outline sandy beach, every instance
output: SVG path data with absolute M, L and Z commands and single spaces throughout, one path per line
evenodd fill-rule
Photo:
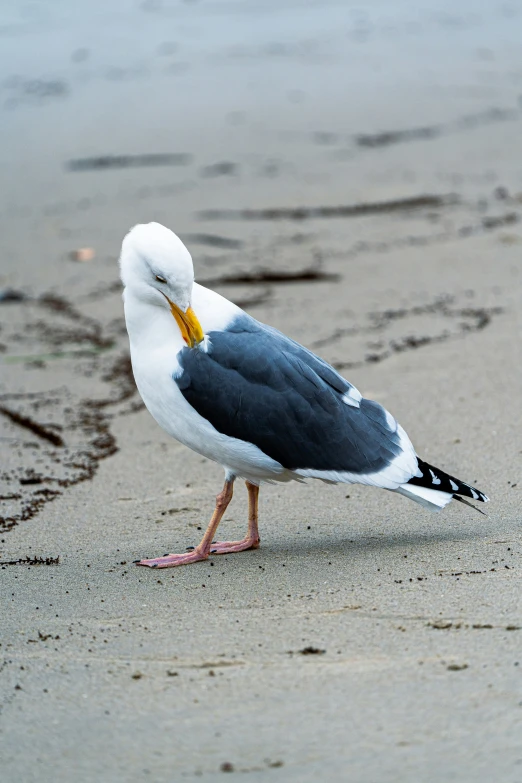
M 0 519 L 0 778 L 25 783 L 60 783 L 243 779 L 247 781 L 520 782 L 522 778 L 521 437 L 522 63 L 522 4 L 376 2 L 179 2 L 171 0 L 95 3 L 11 4 L 0 12 Z M 222 483 L 222 469 L 168 438 L 146 411 L 134 387 L 116 263 L 122 238 L 133 223 L 159 220 L 179 234 L 192 252 L 197 279 L 320 354 L 369 397 L 385 405 L 407 430 L 420 456 L 488 493 L 487 517 L 455 503 L 437 515 L 384 490 L 316 483 L 263 486 L 260 497 L 261 549 L 159 572 L 134 567 L 133 560 L 179 551 L 200 541 Z M 228 538 L 244 536 L 248 496 L 239 481 L 221 533 Z

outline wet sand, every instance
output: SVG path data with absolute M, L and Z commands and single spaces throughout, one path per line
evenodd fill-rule
M 148 0 L 139 6 L 82 4 L 73 13 L 65 4 L 11 9 L 0 16 L 4 81 L 0 85 L 0 289 L 18 292 L 18 301 L 0 301 L 0 561 L 3 604 L 0 655 L 0 755 L 6 780 L 43 781 L 215 780 L 228 772 L 246 780 L 519 781 L 522 773 L 522 655 L 520 477 L 522 170 L 520 164 L 520 3 L 483 9 L 481 5 L 370 3 L 363 10 L 340 3 L 179 3 Z M 261 549 L 162 572 L 137 569 L 131 561 L 197 544 L 222 482 L 222 469 L 167 438 L 143 407 L 132 380 L 116 261 L 122 237 L 131 225 L 154 218 L 179 232 L 192 252 L 198 279 L 319 353 L 400 420 L 422 457 L 488 492 L 487 518 L 455 503 L 438 516 L 382 490 L 318 484 L 264 487 L 260 494 Z M 239 483 L 221 533 L 241 537 L 246 525 L 246 492 Z M 93 248 L 95 256 L 84 263 L 73 258 L 79 248 Z

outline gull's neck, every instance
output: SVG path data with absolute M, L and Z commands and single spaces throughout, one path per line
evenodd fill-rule
M 176 353 L 183 348 L 185 344 L 178 326 L 173 316 L 167 308 L 149 303 L 134 295 L 127 287 L 124 291 L 124 307 L 126 324 L 132 351 L 144 350 L 149 351 L 159 348 L 168 347 Z

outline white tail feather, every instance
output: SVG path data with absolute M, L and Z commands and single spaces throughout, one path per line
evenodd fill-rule
M 448 504 L 453 498 L 452 494 L 438 490 L 412 484 L 403 484 L 395 490 L 397 492 L 413 500 L 431 510 L 438 512 Z

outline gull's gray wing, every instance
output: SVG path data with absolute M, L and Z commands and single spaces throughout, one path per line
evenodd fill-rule
M 401 430 L 393 418 L 378 403 L 365 399 L 327 363 L 276 330 L 265 326 L 245 314 L 240 316 L 224 331 L 210 332 L 208 351 L 184 348 L 178 355 L 181 371 L 173 378 L 187 402 L 220 433 L 255 444 L 260 450 L 289 470 L 359 474 L 372 474 L 384 471 L 403 450 Z
M 289 470 L 301 470 L 366 474 L 385 470 L 402 451 L 401 433 L 396 422 L 378 403 L 362 398 L 357 390 L 324 361 L 274 329 L 265 326 L 249 316 L 241 315 L 223 332 L 209 332 L 208 351 L 184 348 L 178 355 L 181 370 L 174 379 L 187 402 L 220 433 L 254 444 L 263 452 Z

